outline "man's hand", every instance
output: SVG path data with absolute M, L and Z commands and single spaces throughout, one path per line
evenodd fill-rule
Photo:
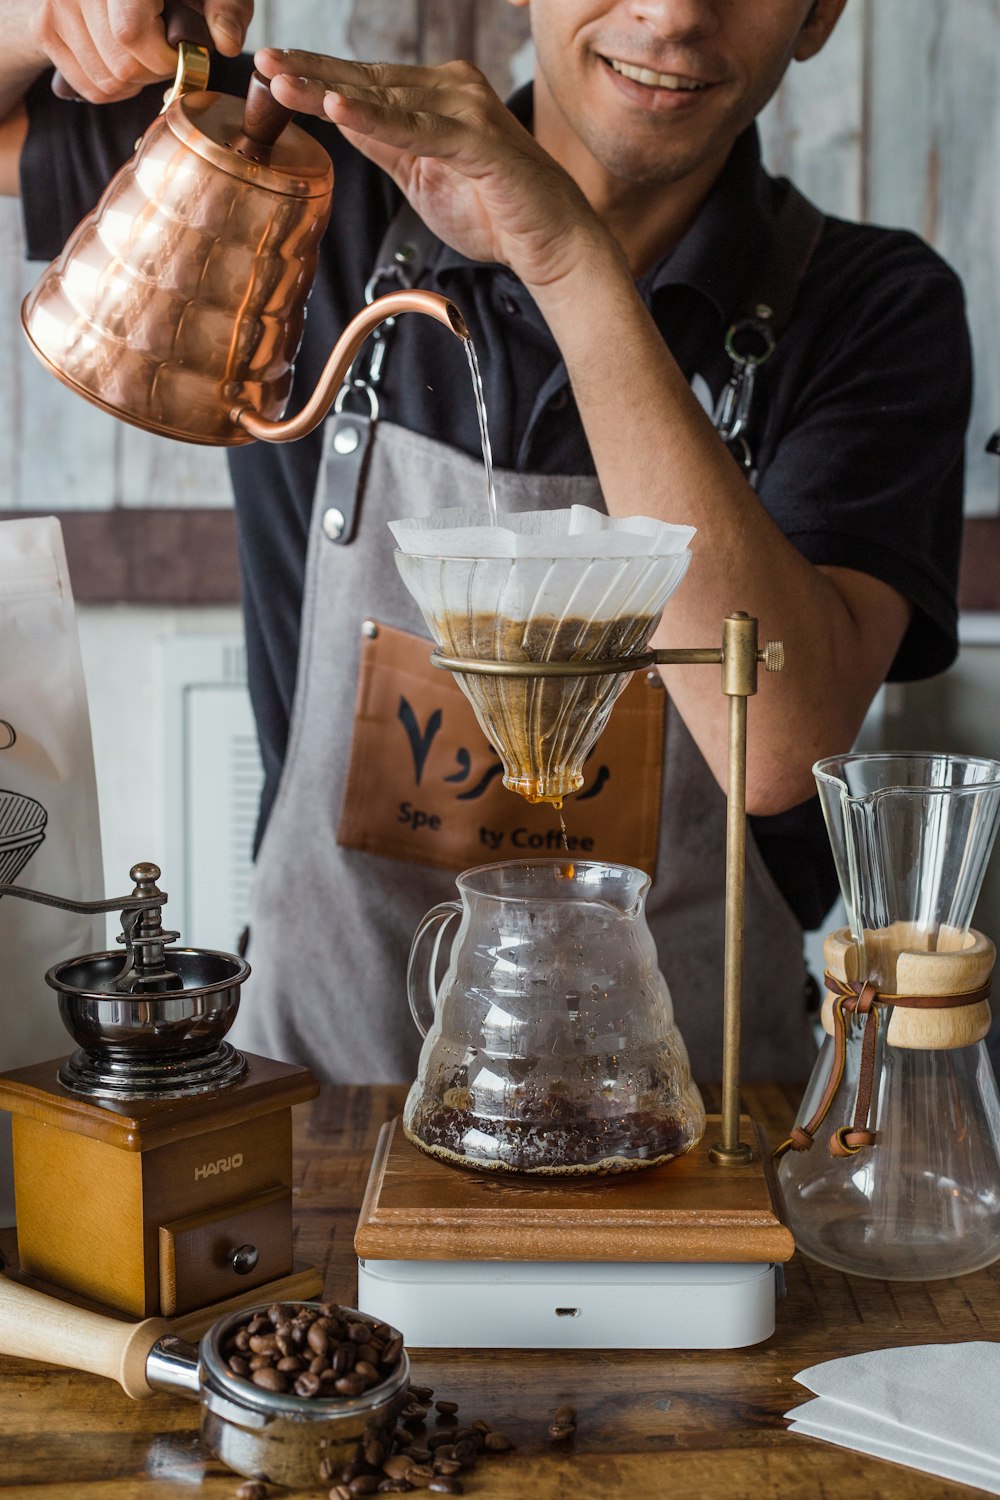
M 271 80 L 274 97 L 290 108 L 331 120 L 348 140 L 392 177 L 424 221 L 447 243 L 470 258 L 508 265 L 531 291 L 552 283 L 582 264 L 595 243 L 610 248 L 615 244 L 572 179 L 513 117 L 479 70 L 465 61 L 432 67 L 359 63 L 306 52 L 264 49 L 256 54 L 256 68 Z
M 163 19 L 163 0 L 33 0 L 29 30 L 42 64 L 51 62 L 81 97 L 97 104 L 132 97 L 149 84 L 174 74 L 177 54 L 167 44 Z M 253 0 L 189 0 L 193 8 L 203 11 L 216 49 L 231 57 L 240 52 L 253 11 Z

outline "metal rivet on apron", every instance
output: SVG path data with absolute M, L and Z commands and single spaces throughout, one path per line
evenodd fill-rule
M 322 520 L 322 525 L 325 535 L 332 540 L 336 540 L 342 535 L 345 528 L 345 517 L 342 511 L 334 506 L 325 511 Z
M 661 688 L 665 686 L 661 675 L 657 669 L 647 671 L 646 675 L 646 679 L 649 685 Z
M 357 449 L 360 441 L 360 434 L 358 428 L 352 425 L 339 425 L 333 437 L 333 447 L 338 454 L 345 455 L 352 453 Z
M 368 619 L 363 622 L 361 629 L 362 635 L 369 639 L 375 639 L 378 635 L 378 626 L 375 621 Z

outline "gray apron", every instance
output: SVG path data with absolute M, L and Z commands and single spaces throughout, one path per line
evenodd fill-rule
M 426 636 L 426 627 L 396 571 L 387 521 L 480 500 L 485 486 L 481 461 L 383 420 L 374 429 L 356 536 L 345 548 L 323 533 L 323 497 L 317 494 L 308 549 L 298 669 L 288 749 L 277 794 L 258 856 L 251 898 L 249 961 L 253 970 L 232 1035 L 235 1044 L 258 1054 L 308 1065 L 324 1080 L 340 1083 L 410 1081 L 415 1076 L 421 1040 L 408 1013 L 405 976 L 411 938 L 420 918 L 433 904 L 456 897 L 453 874 L 339 846 L 336 837 L 349 758 L 363 622 L 372 619 Z M 667 705 L 659 860 L 647 903 L 648 920 L 697 1080 L 717 1079 L 721 1075 L 726 799 L 675 710 Z M 746 1079 L 807 1077 L 815 1052 L 805 1015 L 802 932 L 748 837 L 742 1071 Z M 604 508 L 599 483 L 592 477 L 542 476 L 501 471 L 495 475 L 499 511 L 562 507 L 576 503 Z

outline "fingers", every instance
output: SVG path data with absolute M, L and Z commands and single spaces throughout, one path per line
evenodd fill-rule
M 64 0 L 44 0 L 35 17 L 35 35 L 46 54 L 80 96 L 97 103 L 130 97 L 151 81 L 168 76 L 175 66 L 175 56 L 167 45 L 153 0 L 112 0 L 112 4 L 68 3 Z
M 163 16 L 164 0 L 40 0 L 34 21 L 34 34 L 45 53 L 80 97 L 99 103 L 131 97 L 149 84 L 171 77 L 177 68 L 177 53 L 167 44 Z M 216 48 L 228 56 L 240 52 L 253 11 L 253 0 L 192 0 L 193 8 L 202 9 Z
M 204 0 L 203 10 L 215 47 L 226 56 L 237 56 L 242 49 L 253 12 L 253 0 Z
M 282 74 L 313 79 L 324 83 L 331 88 L 352 84 L 359 87 L 433 87 L 445 79 L 485 82 L 482 74 L 469 63 L 450 63 L 437 68 L 402 64 L 363 63 L 300 50 L 265 48 L 255 53 L 255 64 L 260 72 L 271 80 Z

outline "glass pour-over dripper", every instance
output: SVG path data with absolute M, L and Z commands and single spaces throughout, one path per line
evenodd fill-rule
M 1000 1098 L 983 1040 L 989 1025 L 989 980 L 996 951 L 989 939 L 969 928 L 1000 817 L 1000 763 L 972 757 L 912 753 L 845 756 L 819 762 L 814 768 L 850 925 L 826 939 L 827 986 L 822 1019 L 827 1034 L 789 1140 L 779 1150 L 779 1175 L 798 1248 L 837 1269 L 881 1278 L 930 1279 L 976 1270 L 1000 1256 Z
M 479 514 L 457 509 L 390 524 L 399 546 L 395 559 L 404 582 L 418 604 L 441 654 L 454 659 L 502 664 L 608 663 L 644 653 L 666 602 L 687 571 L 693 529 L 638 517 L 615 519 L 585 506 L 559 511 L 506 513 L 498 526 L 483 526 Z M 511 675 L 502 672 L 460 673 L 455 677 L 504 766 L 503 784 L 531 801 L 557 804 L 583 785 L 583 765 L 631 674 L 627 668 L 619 672 Z

